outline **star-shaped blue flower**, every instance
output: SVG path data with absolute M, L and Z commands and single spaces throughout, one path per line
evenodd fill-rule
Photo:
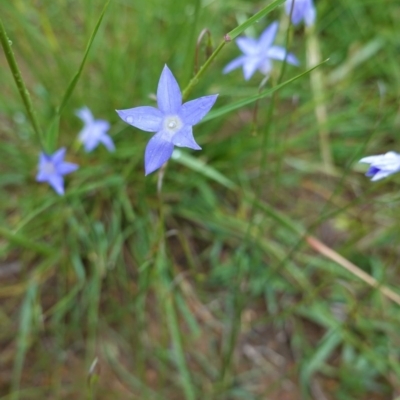
M 243 55 L 233 60 L 223 69 L 223 73 L 228 73 L 237 68 L 242 67 L 245 80 L 249 80 L 254 73 L 258 70 L 262 73 L 266 75 L 272 70 L 272 59 L 283 61 L 286 57 L 287 62 L 294 65 L 298 65 L 299 63 L 296 57 L 292 54 L 287 52 L 285 48 L 273 45 L 279 26 L 278 22 L 273 22 L 270 26 L 265 29 L 258 40 L 256 39 L 245 37 L 241 37 L 236 40 L 236 44 L 243 53 Z
M 183 147 L 187 147 L 196 150 L 202 149 L 196 142 L 193 136 L 192 130 L 192 126 L 198 123 L 207 114 L 214 104 L 218 95 L 205 96 L 182 104 L 182 95 L 178 84 L 169 68 L 165 65 L 161 74 L 157 90 L 157 99 L 158 109 L 150 106 L 145 106 L 122 110 L 116 110 L 122 120 L 135 127 L 148 132 L 156 132 L 147 145 L 145 152 L 145 174 L 147 175 L 161 167 L 171 157 L 174 146 Z
M 296 25 L 300 23 L 303 19 L 307 26 L 310 26 L 314 24 L 316 17 L 316 10 L 313 3 L 313 0 L 295 0 L 291 19 L 293 24 Z M 286 0 L 285 6 L 287 15 L 289 15 L 292 6 L 293 0 Z
M 55 190 L 57 194 L 62 195 L 64 194 L 64 180 L 63 176 L 72 172 L 78 169 L 78 165 L 64 161 L 66 150 L 65 148 L 61 148 L 52 155 L 48 155 L 44 153 L 40 153 L 39 159 L 38 172 L 36 176 L 36 182 L 47 182 Z
M 95 120 L 91 112 L 86 106 L 76 111 L 76 115 L 84 122 L 84 127 L 80 132 L 78 138 L 83 144 L 86 152 L 91 152 L 95 148 L 101 143 L 110 151 L 114 151 L 115 147 L 113 141 L 107 133 L 110 127 L 110 125 L 107 121 L 103 120 Z
M 370 164 L 369 170 L 367 171 L 366 176 L 371 177 L 371 181 L 376 181 L 386 177 L 400 171 L 400 154 L 392 151 L 382 155 L 369 156 L 363 158 L 358 162 Z

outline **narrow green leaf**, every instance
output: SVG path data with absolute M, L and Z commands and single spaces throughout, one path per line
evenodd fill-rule
M 34 303 L 38 288 L 36 279 L 32 279 L 29 284 L 21 309 L 19 328 L 16 353 L 14 364 L 12 380 L 12 394 L 10 398 L 13 400 L 19 400 L 19 388 L 24 362 L 26 353 L 29 348 L 30 340 L 30 336 L 32 329 L 32 324 L 34 309 Z
M 78 70 L 70 82 L 62 99 L 61 103 L 56 112 L 56 116 L 52 122 L 48 131 L 47 138 L 48 147 L 54 150 L 58 136 L 58 132 L 59 118 L 68 101 L 71 96 L 82 73 L 89 53 L 104 16 L 110 2 L 110 0 L 108 0 L 105 5 L 90 37 L 85 52 Z
M 103 9 L 97 22 L 91 35 L 88 43 L 82 60 L 78 70 L 74 77 L 72 79 L 68 86 L 63 98 L 60 106 L 58 110 L 58 115 L 60 115 L 71 95 L 81 75 L 88 56 L 90 50 L 97 33 L 102 21 L 108 6 L 111 0 L 108 0 Z
M 6 239 L 10 242 L 14 244 L 31 250 L 37 253 L 47 255 L 53 254 L 53 249 L 46 245 L 31 241 L 31 240 L 20 234 L 10 231 L 4 227 L 0 227 L 0 235 Z
M 194 77 L 190 81 L 186 88 L 183 90 L 182 95 L 183 100 L 187 99 L 191 91 L 219 53 L 222 49 L 228 42 L 228 38 L 231 40 L 238 36 L 241 33 L 250 26 L 266 15 L 278 6 L 282 4 L 286 0 L 277 0 L 272 3 L 250 18 L 245 22 L 241 24 L 227 34 L 224 39 L 217 47 L 214 51 L 202 66 Z
M 178 149 L 175 149 L 172 155 L 172 159 L 189 168 L 213 180 L 230 189 L 234 189 L 236 186 L 234 183 L 212 167 L 206 164 L 200 159 L 194 157 Z
M 205 122 L 224 115 L 235 110 L 254 102 L 258 100 L 268 96 L 277 91 L 296 80 L 309 73 L 313 70 L 326 62 L 326 60 L 321 63 L 310 69 L 272 88 L 261 93 L 262 94 L 257 94 L 236 102 L 220 108 L 210 112 L 207 115 L 201 122 Z
M 37 137 L 39 144 L 43 147 L 43 133 L 39 126 L 34 109 L 32 103 L 29 92 L 26 86 L 14 55 L 11 45 L 12 43 L 9 39 L 6 32 L 2 22 L 0 18 L 0 42 L 3 48 L 5 56 L 17 87 L 24 105 L 26 109 L 28 118 Z
M 231 40 L 235 38 L 239 35 L 245 30 L 252 25 L 260 20 L 260 19 L 268 14 L 276 8 L 285 2 L 287 0 L 276 0 L 270 4 L 254 15 L 245 22 L 232 30 L 228 34 Z
M 303 389 L 309 386 L 312 375 L 318 370 L 322 367 L 326 360 L 332 353 L 337 346 L 341 343 L 342 339 L 340 332 L 335 328 L 326 333 L 319 343 L 314 354 L 305 366 L 301 369 L 300 374 L 300 378 Z

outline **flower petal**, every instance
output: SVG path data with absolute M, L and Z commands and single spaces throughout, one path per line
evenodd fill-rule
M 193 136 L 193 134 L 191 126 L 184 126 L 183 128 L 172 137 L 172 143 L 177 146 L 182 147 L 187 147 L 196 150 L 201 150 L 201 148 L 196 142 Z
M 83 147 L 85 148 L 86 153 L 89 153 L 95 149 L 99 144 L 99 139 L 98 137 L 90 136 L 82 136 L 81 142 L 83 143 Z
M 238 57 L 233 60 L 224 67 L 223 72 L 224 74 L 228 73 L 237 68 L 243 65 L 246 59 L 246 56 L 241 56 L 239 57 Z
M 96 120 L 94 123 L 94 128 L 95 126 L 96 130 L 106 132 L 110 129 L 110 123 L 108 121 L 104 120 Z
M 107 149 L 107 150 L 111 152 L 115 150 L 115 146 L 110 136 L 105 134 L 100 137 L 100 140 Z
M 170 70 L 167 65 L 165 65 L 161 74 L 157 90 L 157 100 L 158 108 L 165 114 L 172 114 L 177 113 L 182 103 L 182 97 L 180 89 L 178 84 L 175 78 Z
M 299 65 L 299 62 L 295 56 L 291 53 L 287 53 L 286 49 L 280 46 L 271 46 L 268 50 L 266 55 L 270 58 L 282 61 L 284 61 L 286 56 L 286 62 L 295 65 Z
M 61 175 L 65 175 L 73 172 L 77 170 L 80 167 L 76 164 L 67 162 L 64 162 L 58 166 L 57 167 L 57 174 L 61 176 Z
M 247 58 L 244 64 L 243 65 L 243 71 L 245 80 L 249 80 L 258 68 L 261 63 L 260 59 L 252 57 L 247 57 Z
M 127 123 L 139 129 L 149 132 L 155 132 L 160 131 L 163 117 L 163 114 L 157 108 L 148 106 L 142 106 L 129 109 L 121 110 L 116 110 L 121 119 Z
M 363 158 L 358 161 L 361 163 L 372 163 L 377 161 L 382 157 L 384 157 L 381 155 L 375 155 L 371 156 L 368 156 Z
M 48 180 L 49 176 L 49 174 L 42 170 L 39 170 L 35 178 L 37 182 L 44 182 Z
M 266 58 L 260 64 L 258 68 L 262 74 L 267 75 L 271 72 L 272 68 L 272 63 L 270 59 Z
M 53 174 L 54 175 L 49 176 L 48 181 L 49 185 L 51 185 L 56 192 L 57 194 L 62 195 L 64 194 L 64 180 L 62 176 Z
M 39 169 L 42 166 L 46 164 L 51 160 L 49 156 L 46 154 L 42 152 L 41 152 L 39 156 Z
M 147 175 L 161 167 L 171 156 L 173 151 L 174 145 L 170 142 L 162 139 L 161 134 L 156 134 L 151 138 L 146 147 L 145 154 L 145 175 Z
M 387 171 L 383 170 L 378 172 L 372 177 L 371 181 L 376 181 L 384 178 L 388 176 L 393 174 L 395 172 L 393 171 Z M 368 175 L 366 176 L 370 176 L 372 175 Z
M 311 0 L 310 3 L 310 4 L 304 14 L 304 20 L 306 25 L 309 26 L 313 25 L 315 23 L 316 17 L 316 10 Z
M 291 20 L 294 25 L 298 25 L 301 21 L 303 19 L 304 13 L 304 1 L 302 0 L 295 0 L 291 17 Z M 287 15 L 290 15 L 290 13 L 292 6 L 293 0 L 287 0 L 285 5 L 286 7 L 286 11 Z
M 256 54 L 258 49 L 258 45 L 257 40 L 247 37 L 241 37 L 237 39 L 236 38 L 236 43 L 240 50 L 246 55 L 251 55 Z
M 49 157 L 55 166 L 58 164 L 63 162 L 66 152 L 66 148 L 62 147 L 64 148 L 61 148 L 52 155 Z
M 211 96 L 206 96 L 184 103 L 181 108 L 179 115 L 184 123 L 185 124 L 192 126 L 198 123 L 210 110 L 214 104 L 218 96 L 219 95 L 209 95 Z
M 266 28 L 260 36 L 259 40 L 258 41 L 258 51 L 261 52 L 266 51 L 272 44 L 275 39 L 278 30 L 279 24 L 276 20 Z
M 76 115 L 86 124 L 90 124 L 94 119 L 92 114 L 88 107 L 83 107 L 77 110 L 76 109 L 75 115 Z

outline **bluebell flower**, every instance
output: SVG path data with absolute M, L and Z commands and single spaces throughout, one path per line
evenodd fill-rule
M 316 17 L 316 10 L 313 3 L 313 0 L 290 0 L 286 0 L 285 6 L 287 15 L 290 15 L 291 10 L 293 1 L 294 3 L 291 20 L 294 25 L 298 24 L 303 20 L 308 27 L 314 24 Z
M 55 190 L 57 194 L 62 195 L 64 194 L 64 180 L 63 176 L 72 172 L 78 169 L 78 165 L 64 161 L 66 150 L 65 148 L 61 148 L 53 154 L 49 155 L 44 153 L 40 153 L 39 159 L 38 172 L 36 176 L 36 182 L 47 182 Z
M 86 152 L 90 152 L 101 143 L 110 151 L 114 151 L 115 147 L 113 141 L 107 133 L 110 127 L 110 125 L 107 121 L 103 120 L 95 120 L 91 112 L 86 106 L 76 111 L 76 115 L 84 122 L 84 127 L 80 132 L 78 137 L 80 142 L 82 142 L 84 146 Z
M 371 177 L 371 181 L 376 181 L 386 177 L 397 172 L 400 172 L 400 154 L 392 151 L 382 155 L 369 156 L 362 159 L 358 162 L 371 164 L 368 171 L 367 170 L 366 176 Z
M 150 140 L 147 145 L 145 152 L 145 174 L 147 175 L 161 167 L 171 156 L 175 146 L 186 147 L 196 150 L 202 149 L 196 142 L 193 136 L 192 126 L 198 123 L 207 114 L 214 104 L 218 95 L 205 96 L 182 104 L 182 95 L 178 84 L 169 68 L 165 65 L 160 77 L 157 90 L 157 100 L 158 108 L 147 106 L 138 107 L 122 110 L 116 110 L 122 120 L 131 125 L 144 131 L 157 133 Z
M 284 47 L 273 45 L 279 26 L 278 22 L 274 22 L 268 27 L 267 27 L 258 39 L 246 37 L 241 37 L 236 40 L 236 44 L 243 53 L 243 55 L 233 60 L 223 69 L 223 73 L 228 73 L 237 68 L 242 67 L 245 80 L 249 80 L 254 73 L 258 70 L 262 73 L 266 75 L 272 70 L 272 60 L 278 60 L 282 61 L 286 59 L 287 62 L 294 65 L 298 65 L 299 63 L 296 57 L 292 54 L 287 52 Z

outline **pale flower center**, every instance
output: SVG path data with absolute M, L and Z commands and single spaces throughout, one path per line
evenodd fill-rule
M 176 133 L 182 128 L 183 124 L 179 116 L 175 115 L 173 116 L 168 116 L 164 118 L 163 125 L 163 131 L 169 134 L 167 135 L 171 137 Z
M 54 164 L 50 161 L 44 164 L 42 168 L 43 172 L 45 172 L 47 174 L 54 174 L 56 172 L 55 169 Z

